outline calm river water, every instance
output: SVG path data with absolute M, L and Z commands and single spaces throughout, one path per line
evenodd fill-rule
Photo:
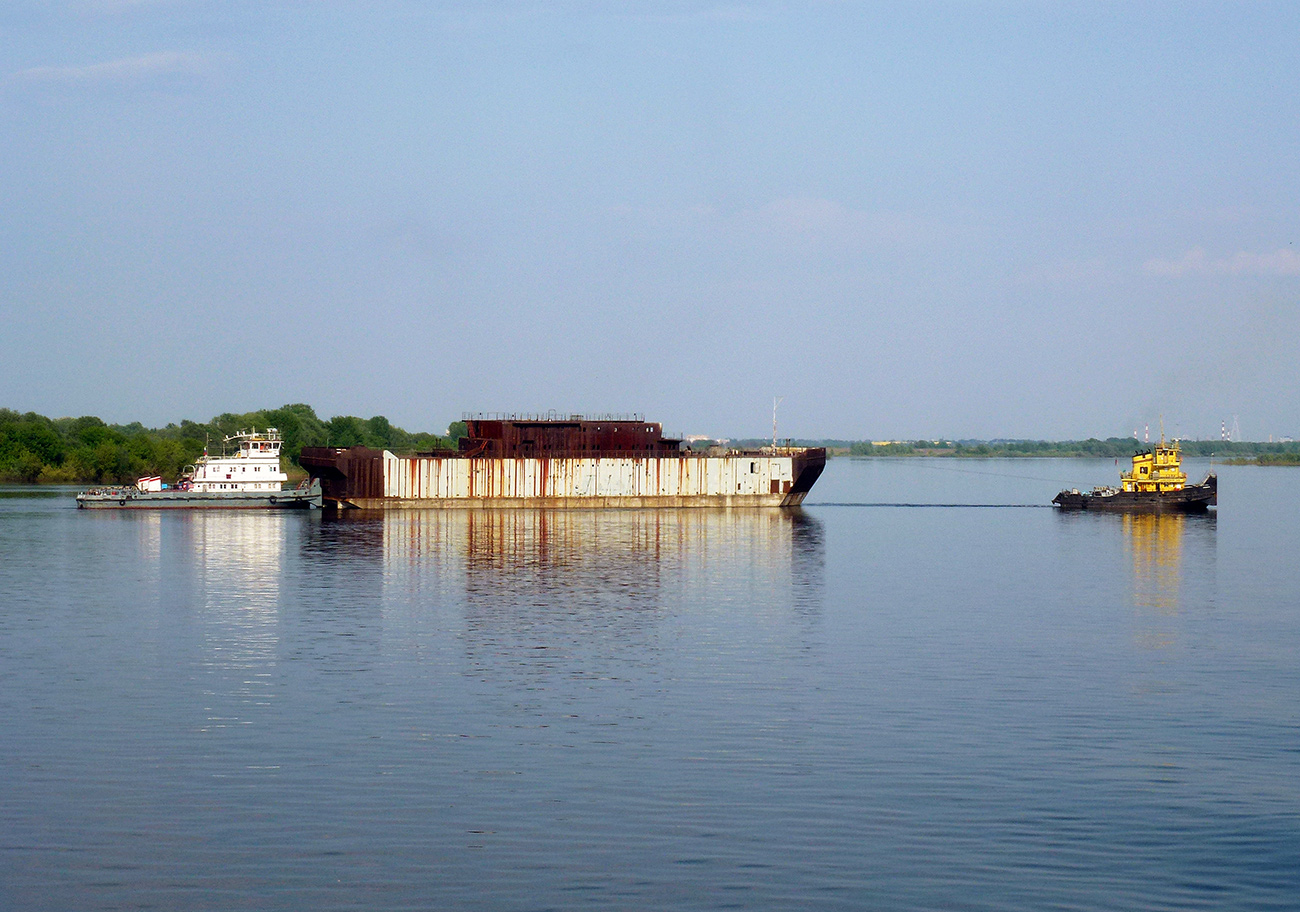
M 326 515 L 79 513 L 68 492 L 7 488 L 0 495 L 0 909 L 971 909 L 1297 909 L 1300 893 L 1300 470 L 1220 467 L 1220 512 L 1202 518 L 1062 515 L 1044 506 L 1058 489 L 1112 480 L 1112 460 L 834 460 L 802 511 L 394 513 L 339 520 Z

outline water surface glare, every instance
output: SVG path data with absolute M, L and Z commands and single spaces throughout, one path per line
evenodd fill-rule
M 1058 489 L 1110 481 L 1111 460 L 844 460 L 833 460 L 803 511 L 394 512 L 333 519 L 324 514 L 78 513 L 70 497 L 10 487 L 0 495 L 0 908 L 7 909 L 1136 909 L 1294 909 L 1300 906 L 1300 576 L 1295 573 L 1300 470 L 1220 466 L 1220 511 L 1200 518 L 1072 515 L 1041 508 Z

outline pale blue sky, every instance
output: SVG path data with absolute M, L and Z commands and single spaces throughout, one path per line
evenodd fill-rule
M 1235 417 L 1247 438 L 1300 435 L 1300 3 L 607 3 L 201 2 L 197 0 L 0 1 L 0 407 L 158 424 L 303 400 L 323 414 L 383 414 L 408 429 L 440 429 L 465 410 L 642 411 L 672 431 L 735 436 L 769 433 L 772 396 L 782 395 L 781 434 L 854 438 L 1121 436 L 1162 417 L 1170 434 L 1209 436 Z

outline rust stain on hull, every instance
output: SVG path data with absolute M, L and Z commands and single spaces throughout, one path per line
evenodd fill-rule
M 303 450 L 302 465 L 321 480 L 325 501 L 339 505 L 373 508 L 382 506 L 600 508 L 623 507 L 797 506 L 801 504 L 824 467 L 825 453 L 811 450 L 789 455 L 749 454 L 737 456 L 617 459 L 543 458 L 500 459 L 441 457 L 402 457 L 383 451 L 303 449 Z

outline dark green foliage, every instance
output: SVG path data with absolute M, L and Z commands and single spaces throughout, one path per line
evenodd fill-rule
M 344 415 L 323 422 L 310 406 L 300 403 L 242 414 L 224 413 L 203 424 L 187 420 L 158 429 L 147 429 L 137 421 L 127 425 L 108 425 L 96 417 L 50 419 L 40 415 L 0 408 L 0 482 L 126 483 L 147 475 L 159 475 L 172 482 L 208 448 L 211 453 L 221 453 L 226 438 L 246 429 L 276 427 L 284 438 L 284 452 L 295 465 L 303 446 L 363 446 L 400 451 L 426 450 L 453 446 L 451 441 L 430 433 L 410 433 L 393 425 L 381 415 L 367 420 Z
M 161 432 L 148 431 L 138 424 L 111 427 L 94 417 L 51 419 L 32 413 L 21 415 L 8 409 L 0 411 L 0 480 L 11 482 L 93 482 L 122 481 L 147 474 L 175 475 L 201 451 L 201 447 L 186 447 L 181 440 Z
M 1259 454 L 1256 458 L 1256 462 L 1260 465 L 1279 466 L 1295 466 L 1300 465 L 1300 452 L 1277 453 L 1271 452 Z
M 336 416 L 326 423 L 327 435 L 327 445 L 337 447 L 367 446 L 367 429 L 364 422 L 360 419 L 352 416 Z
M 34 413 L 21 414 L 4 408 L 0 413 L 0 464 L 26 457 L 32 457 L 42 463 L 62 461 L 66 449 L 63 439 L 50 420 Z
M 850 455 L 861 456 L 893 456 L 914 455 L 916 451 L 912 444 L 904 442 L 893 442 L 876 444 L 871 441 L 861 441 L 853 443 L 850 447 Z

